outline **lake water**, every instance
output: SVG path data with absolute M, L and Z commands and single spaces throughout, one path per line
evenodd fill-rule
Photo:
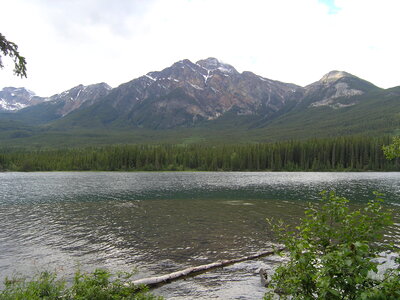
M 318 200 L 321 190 L 333 190 L 358 204 L 373 198 L 372 191 L 384 192 L 387 205 L 394 209 L 398 220 L 400 201 L 400 173 L 303 173 L 247 172 L 227 173 L 223 172 L 119 173 L 93 172 L 46 172 L 42 173 L 0 173 L 0 277 L 34 273 L 44 269 L 57 271 L 68 279 L 76 269 L 90 271 L 97 267 L 103 267 L 112 270 L 137 270 L 136 278 L 160 275 L 188 267 L 225 259 L 248 255 L 269 249 L 273 237 L 265 221 L 267 217 L 281 218 L 288 222 L 296 222 L 301 215 L 307 202 Z M 280 260 L 277 256 L 240 263 L 158 288 L 154 292 L 169 299 L 261 299 L 265 291 L 261 286 L 257 272 L 261 266 L 270 271 Z M 398 241 L 400 224 L 396 224 L 390 233 Z

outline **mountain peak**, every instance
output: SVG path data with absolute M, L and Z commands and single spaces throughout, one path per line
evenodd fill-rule
M 212 71 L 217 70 L 217 69 L 223 72 L 224 73 L 238 73 L 236 69 L 232 66 L 228 64 L 222 62 L 216 58 L 212 57 L 209 57 L 209 58 L 197 61 L 196 64 L 202 67 L 207 70 Z
M 333 82 L 345 77 L 355 77 L 355 76 L 349 73 L 342 71 L 333 70 L 323 76 L 320 80 L 320 82 L 327 83 Z
M 18 88 L 12 87 L 4 87 L 0 92 L 0 111 L 15 111 L 37 103 L 41 102 L 40 97 L 36 97 L 34 92 L 22 87 Z
M 208 57 L 210 58 L 203 59 L 196 62 L 196 64 L 197 64 L 205 68 L 216 69 L 221 63 L 218 59 L 213 57 Z
M 314 100 L 309 107 L 328 106 L 334 108 L 338 108 L 352 106 L 359 102 L 359 97 L 351 98 L 354 96 L 359 96 L 378 88 L 371 83 L 346 72 L 334 70 L 323 76 L 320 80 L 305 87 L 306 91 L 306 98 Z
M 100 82 L 102 83 L 95 84 L 95 86 L 103 87 L 108 90 L 111 90 L 112 88 L 111 86 L 104 82 Z
M 33 97 L 36 94 L 32 91 L 23 87 L 15 88 L 17 87 L 4 87 L 2 91 L 2 92 L 6 92 L 12 94 L 27 94 Z
M 82 88 L 97 89 L 111 90 L 112 88 L 112 87 L 108 85 L 108 84 L 104 82 L 99 82 L 101 83 L 91 84 L 86 86 L 82 85 L 80 85 Z

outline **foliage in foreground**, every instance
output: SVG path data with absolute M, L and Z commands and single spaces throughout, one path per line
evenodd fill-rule
M 5 288 L 0 293 L 0 300 L 33 299 L 31 300 L 41 299 L 54 300 L 58 299 L 75 300 L 84 300 L 88 299 L 95 300 L 112 300 L 116 299 L 145 300 L 161 300 L 161 297 L 157 297 L 147 292 L 147 288 L 143 286 L 134 286 L 129 280 L 132 274 L 128 273 L 119 273 L 115 276 L 106 270 L 98 269 L 91 273 L 86 273 L 76 272 L 73 283 L 71 287 L 67 287 L 65 281 L 57 278 L 56 274 L 47 272 L 43 272 L 35 276 L 32 280 L 28 281 L 21 278 L 5 280 Z
M 332 193 L 323 193 L 321 206 L 311 205 L 298 227 L 294 230 L 290 230 L 281 223 L 272 225 L 279 236 L 281 242 L 285 244 L 288 252 L 288 262 L 277 268 L 269 286 L 270 292 L 266 294 L 265 299 L 273 299 L 279 296 L 284 299 L 288 299 L 291 295 L 294 299 L 400 299 L 400 270 L 392 270 L 387 272 L 384 279 L 380 280 L 371 275 L 377 271 L 377 264 L 374 260 L 380 252 L 392 248 L 383 242 L 384 232 L 393 222 L 389 211 L 384 210 L 379 194 L 376 194 L 376 199 L 369 202 L 366 207 L 350 211 L 347 198 L 339 197 Z
M 397 137 L 393 137 L 393 139 L 392 144 L 385 146 L 382 147 L 384 153 L 387 159 L 392 160 L 392 159 L 400 157 L 400 136 L 395 136 Z
M 0 68 L 1 70 L 4 66 L 2 60 L 2 55 L 7 56 L 8 56 L 14 60 L 14 74 L 18 76 L 25 77 L 27 77 L 26 70 L 26 61 L 24 57 L 19 54 L 18 47 L 14 42 L 8 41 L 0 32 Z

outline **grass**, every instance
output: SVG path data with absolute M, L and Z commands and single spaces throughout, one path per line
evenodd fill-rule
M 135 286 L 130 281 L 133 273 L 121 273 L 113 274 L 106 270 L 102 269 L 97 269 L 92 273 L 86 273 L 76 272 L 72 285 L 68 286 L 64 279 L 59 279 L 55 273 L 45 271 L 38 274 L 29 281 L 23 278 L 6 279 L 4 283 L 5 287 L 0 293 L 0 300 L 15 300 L 24 299 L 37 300 L 41 299 L 52 300 L 64 299 L 69 300 L 82 300 L 86 299 L 97 300 L 109 300 L 122 299 L 131 300 L 160 300 L 164 298 L 155 296 L 148 292 L 146 286 Z

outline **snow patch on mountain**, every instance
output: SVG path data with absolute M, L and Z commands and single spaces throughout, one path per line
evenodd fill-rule
M 189 83 L 192 87 L 198 90 L 202 90 L 204 89 L 195 84 Z
M 18 102 L 14 103 L 10 103 L 5 100 L 6 99 L 0 98 L 0 110 L 11 111 L 15 111 L 19 110 L 28 106 L 28 105 L 21 103 Z
M 156 81 L 156 79 L 151 76 L 147 74 L 144 76 L 146 77 L 153 81 Z

